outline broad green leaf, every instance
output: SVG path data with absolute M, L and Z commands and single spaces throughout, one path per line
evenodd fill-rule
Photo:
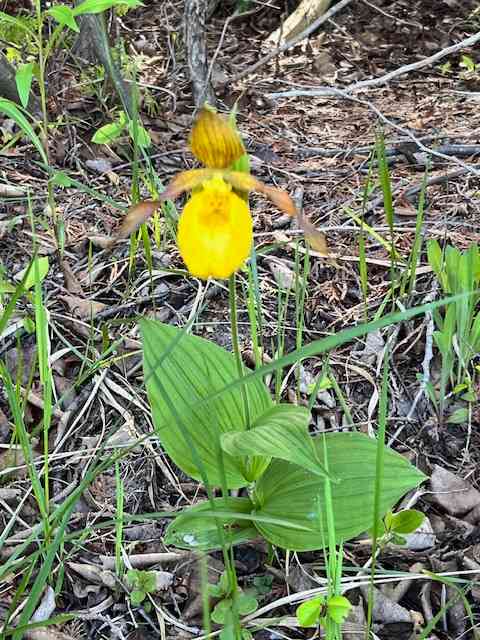
M 165 450 L 173 460 L 184 472 L 198 480 L 203 480 L 206 474 L 210 485 L 221 486 L 224 477 L 228 488 L 237 488 L 249 484 L 244 475 L 246 460 L 224 453 L 220 446 L 221 435 L 231 431 L 247 430 L 242 391 L 239 387 L 207 402 L 200 402 L 237 379 L 237 370 L 234 356 L 213 343 L 198 337 L 187 335 L 178 328 L 149 320 L 142 320 L 140 324 L 143 341 L 144 370 L 146 386 L 156 432 Z M 262 380 L 256 380 L 244 386 L 248 400 L 250 421 L 254 421 L 272 405 L 272 400 Z
M 253 596 L 241 592 L 237 599 L 237 603 L 238 611 L 240 615 L 247 615 L 254 612 L 258 607 L 258 603 L 257 599 Z
M 461 407 L 456 409 L 449 415 L 447 419 L 447 423 L 452 424 L 465 424 L 468 420 L 469 412 L 467 407 Z
M 256 420 L 253 428 L 246 432 L 242 431 L 224 434 L 221 439 L 222 448 L 231 455 L 252 456 L 257 455 L 277 458 L 294 463 L 320 475 L 328 475 L 318 458 L 312 439 L 308 431 L 308 425 L 310 418 L 308 410 L 304 407 L 286 404 L 279 404 L 271 408 Z
M 296 613 L 297 618 L 301 627 L 309 627 L 317 625 L 320 617 L 320 614 L 325 603 L 325 599 L 323 596 L 319 596 L 310 600 L 308 600 L 303 603 L 297 608 Z
M 338 624 L 342 624 L 347 616 L 352 606 L 350 602 L 345 596 L 336 595 L 329 598 L 327 604 L 327 609 L 328 617 Z
M 109 144 L 116 140 L 122 133 L 125 127 L 123 123 L 119 121 L 116 121 L 102 126 L 95 132 L 91 139 L 92 142 L 98 144 Z
M 140 6 L 144 6 L 143 3 L 138 0 L 86 0 L 72 10 L 75 16 L 86 14 L 95 14 L 100 13 L 116 6 L 126 6 L 129 8 L 135 8 Z
M 52 185 L 65 187 L 67 188 L 73 185 L 71 178 L 64 172 L 59 171 L 54 172 L 50 181 Z
M 213 610 L 211 614 L 211 620 L 217 624 L 225 624 L 231 611 L 233 604 L 231 598 L 226 598 L 217 603 Z
M 235 514 L 248 515 L 254 507 L 248 498 L 214 498 L 215 509 L 223 512 L 228 511 L 231 515 L 220 515 L 216 518 L 212 517 L 212 506 L 209 500 L 187 509 L 170 523 L 166 531 L 164 540 L 166 545 L 173 545 L 180 548 L 192 550 L 207 550 L 216 549 L 222 546 L 222 540 L 218 530 L 217 521 L 223 531 L 223 536 L 227 544 L 235 544 L 250 541 L 259 535 L 249 519 L 237 519 Z
M 145 598 L 146 598 L 146 594 L 144 591 L 140 590 L 133 590 L 130 594 L 130 599 L 131 603 L 133 606 L 137 606 L 142 603 Z
M 252 515 L 254 524 L 261 534 L 271 543 L 281 547 L 299 551 L 315 550 L 322 547 L 322 541 L 327 539 L 325 508 L 324 479 L 296 465 L 274 460 L 256 485 L 254 499 L 259 505 Z M 339 542 L 350 539 L 372 527 L 374 517 L 375 465 L 377 444 L 375 440 L 359 433 L 334 433 L 324 436 L 313 437 L 318 456 L 323 456 L 324 438 L 330 474 L 340 481 L 331 485 L 333 514 L 335 525 L 335 540 Z M 385 466 L 380 503 L 380 514 L 381 518 L 397 502 L 404 493 L 424 480 L 425 476 L 400 455 L 387 448 L 385 452 Z M 255 515 L 287 518 L 290 523 L 310 527 L 311 531 L 291 530 L 280 525 L 256 520 Z
M 34 62 L 24 64 L 20 65 L 16 73 L 15 78 L 18 94 L 22 105 L 25 109 L 28 104 L 31 85 L 33 76 Z
M 385 518 L 385 525 L 389 531 L 399 534 L 407 534 L 415 532 L 422 524 L 425 518 L 424 514 L 414 509 L 409 509 L 398 512 L 394 514 L 390 513 Z
M 78 24 L 76 23 L 73 10 L 69 6 L 63 5 L 58 5 L 50 8 L 47 12 L 47 14 L 52 16 L 61 26 L 66 26 L 76 32 L 80 31 Z
M 23 114 L 19 107 L 11 101 L 6 99 L 0 99 L 0 112 L 4 113 L 9 117 L 13 119 L 16 123 L 30 139 L 37 149 L 45 165 L 48 165 L 48 160 L 45 151 L 41 142 L 34 130 L 32 126 Z
M 35 283 L 35 265 L 33 262 L 31 268 L 27 267 L 17 274 L 16 275 L 16 280 L 22 280 L 28 269 L 28 274 L 23 286 L 27 290 L 31 289 Z M 38 273 L 40 283 L 45 278 L 48 272 L 49 268 L 49 261 L 48 256 L 44 256 L 35 258 L 38 264 Z

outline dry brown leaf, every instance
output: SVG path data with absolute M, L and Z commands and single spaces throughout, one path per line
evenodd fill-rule
M 111 247 L 113 240 L 111 236 L 89 235 L 88 240 L 96 247 L 102 249 L 108 249 Z
M 316 227 L 302 216 L 298 216 L 298 224 L 303 231 L 305 236 L 305 239 L 313 250 L 321 254 L 325 257 L 329 257 L 329 251 L 325 234 L 317 229 Z
M 70 295 L 62 295 L 58 297 L 65 302 L 73 315 L 78 318 L 83 320 L 93 318 L 108 306 L 103 303 L 82 298 L 78 296 Z
M 83 290 L 77 278 L 73 272 L 67 261 L 64 258 L 60 263 L 61 268 L 65 282 L 65 286 L 68 291 L 73 294 L 83 296 Z
M 287 192 L 283 190 L 275 188 L 262 185 L 263 187 L 261 191 L 282 211 L 286 213 L 291 216 L 298 216 L 298 211 L 293 201 Z
M 112 588 L 116 585 L 115 577 L 112 572 L 104 569 L 96 565 L 70 562 L 68 562 L 68 567 L 77 573 L 89 583 L 98 584 Z
M 277 260 L 269 262 L 269 267 L 280 289 L 285 290 L 289 290 L 293 288 L 295 283 L 295 275 L 293 271 L 286 265 L 280 260 Z
M 430 479 L 431 489 L 430 500 L 443 508 L 451 515 L 462 515 L 474 508 L 480 503 L 480 492 L 469 483 L 441 466 L 435 465 L 434 470 Z

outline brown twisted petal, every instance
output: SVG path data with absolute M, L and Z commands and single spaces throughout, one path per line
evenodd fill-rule
M 282 211 L 293 217 L 297 218 L 298 226 L 303 230 L 306 240 L 313 250 L 325 256 L 329 256 L 329 251 L 327 241 L 324 233 L 319 230 L 302 215 L 297 209 L 293 201 L 287 192 L 280 189 L 267 186 L 249 174 L 231 171 L 223 174 L 225 179 L 236 189 L 243 192 L 256 191 L 262 193 L 267 197 Z
M 239 134 L 229 123 L 225 117 L 209 109 L 203 108 L 193 126 L 189 141 L 191 150 L 195 157 L 204 165 L 209 168 L 225 169 L 244 154 L 245 150 Z
M 115 234 L 111 242 L 112 246 L 117 240 L 126 238 L 143 224 L 165 201 L 174 199 L 184 192 L 195 188 L 214 175 L 215 171 L 211 169 L 199 169 L 182 172 L 177 174 L 164 191 L 160 194 L 158 199 L 153 201 L 149 200 L 142 201 L 129 208 L 124 218 L 120 227 Z
M 278 188 L 270 187 L 266 185 L 249 174 L 234 171 L 224 172 L 224 178 L 236 189 L 243 191 L 256 191 L 262 193 L 267 197 L 281 210 L 291 216 L 299 216 L 294 203 L 287 192 Z

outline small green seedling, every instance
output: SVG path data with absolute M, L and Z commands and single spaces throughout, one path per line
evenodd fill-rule
M 133 130 L 133 125 L 132 121 L 128 119 L 127 115 L 122 111 L 117 119 L 112 122 L 102 126 L 93 134 L 91 141 L 97 144 L 111 144 L 118 140 L 122 134 L 127 133 L 133 140 L 136 135 L 136 144 L 142 148 L 148 148 L 151 144 L 151 139 L 144 127 L 138 125 L 136 134 Z
M 436 328 L 433 337 L 441 357 L 441 366 L 439 390 L 431 386 L 426 388 L 442 422 L 447 398 L 447 387 L 459 390 L 466 390 L 468 401 L 475 401 L 476 397 L 471 393 L 473 384 L 471 365 L 472 359 L 480 352 L 480 314 L 478 310 L 480 282 L 480 252 L 477 244 L 473 244 L 463 252 L 452 246 L 445 247 L 443 251 L 437 240 L 430 240 L 427 244 L 428 261 L 438 280 L 445 295 L 463 295 L 460 299 L 448 305 L 444 312 L 434 311 L 433 316 Z M 458 422 L 462 415 L 453 416 L 453 422 Z M 452 416 L 448 419 L 452 422 Z
M 477 75 L 480 71 L 480 63 L 475 63 L 473 59 L 469 56 L 464 54 L 462 55 L 460 60 L 459 65 L 464 71 L 459 74 L 462 79 L 472 79 L 472 77 Z
M 273 580 L 272 576 L 266 575 L 256 576 L 253 580 L 253 584 L 256 591 L 259 596 L 263 596 L 271 593 Z
M 415 532 L 422 524 L 425 518 L 424 514 L 416 510 L 411 509 L 400 511 L 394 514 L 391 511 L 386 514 L 383 521 L 379 522 L 377 531 L 378 537 L 378 542 L 379 546 L 384 546 L 388 544 L 393 544 L 401 546 L 406 544 L 406 539 L 402 536 Z
M 232 590 L 227 572 L 223 572 L 217 584 L 209 584 L 208 588 L 209 596 L 219 600 L 215 606 L 211 614 L 212 621 L 223 626 L 220 636 L 221 640 L 229 640 L 234 638 L 234 630 L 235 609 L 238 616 L 247 615 L 254 612 L 258 607 L 258 602 L 256 598 L 257 591 L 255 589 L 249 590 L 243 590 L 237 586 Z M 242 634 L 243 640 L 247 640 L 252 635 L 247 631 L 243 629 Z
M 133 606 L 138 606 L 144 601 L 148 593 L 152 593 L 156 591 L 156 577 L 155 572 L 139 570 L 129 570 L 126 575 L 126 580 L 128 585 L 131 589 L 130 594 L 130 601 Z
M 345 596 L 335 595 L 328 598 L 321 596 L 314 598 L 303 603 L 296 609 L 296 615 L 300 626 L 305 627 L 319 626 L 326 627 L 328 620 L 340 625 L 344 622 L 352 606 Z

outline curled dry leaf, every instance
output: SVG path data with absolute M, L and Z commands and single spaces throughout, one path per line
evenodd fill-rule
M 65 286 L 69 293 L 77 295 L 83 295 L 83 290 L 78 280 L 67 261 L 65 259 L 60 261 L 60 264 L 65 283 Z
M 114 241 L 110 236 L 91 235 L 87 238 L 93 245 L 95 247 L 102 249 L 109 249 Z
M 156 570 L 152 572 L 155 574 L 155 583 L 156 591 L 163 591 L 169 588 L 173 583 L 173 574 L 170 572 Z
M 280 289 L 285 290 L 289 290 L 293 288 L 295 283 L 295 275 L 293 271 L 287 266 L 279 260 L 280 261 L 273 261 L 269 263 L 269 267 Z
M 84 320 L 94 318 L 97 314 L 105 309 L 107 305 L 103 303 L 82 298 L 78 296 L 70 295 L 62 295 L 58 297 L 65 302 L 73 315 L 78 318 Z
M 0 183 L 0 197 L 20 197 L 25 195 L 25 189 L 16 185 L 13 185 L 4 183 Z
M 69 562 L 68 567 L 74 571 L 87 581 L 87 582 L 106 586 L 112 588 L 116 585 L 115 577 L 112 572 L 95 565 Z
M 411 622 L 411 616 L 408 610 L 385 595 L 378 589 L 374 587 L 374 592 L 372 616 L 375 622 L 380 622 L 384 624 L 402 623 L 407 623 Z M 369 587 L 365 586 L 361 586 L 360 589 L 365 599 L 368 600 L 369 594 Z
M 150 566 L 153 564 L 176 562 L 192 557 L 190 552 L 181 551 L 183 552 L 174 552 L 135 554 L 129 556 L 128 561 L 131 567 L 135 569 L 142 569 Z M 115 569 L 115 557 L 102 555 L 100 558 L 104 569 Z

